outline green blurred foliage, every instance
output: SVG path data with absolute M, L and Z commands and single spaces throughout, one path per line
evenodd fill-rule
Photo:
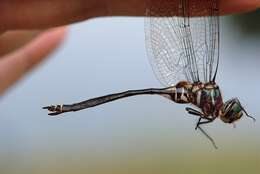
M 260 174 L 260 153 L 257 146 L 255 148 L 246 150 L 241 153 L 238 149 L 222 148 L 227 150 L 215 150 L 203 152 L 203 149 L 196 151 L 182 149 L 177 152 L 157 149 L 161 151 L 152 151 L 142 148 L 137 151 L 130 151 L 122 153 L 114 152 L 110 155 L 104 155 L 99 156 L 92 152 L 84 152 L 84 148 L 72 154 L 64 151 L 60 153 L 54 152 L 52 153 L 48 152 L 40 154 L 33 154 L 29 159 L 25 159 L 17 163 L 11 163 L 1 167 L 0 172 L 2 174 L 82 174 L 86 173 L 97 174 L 171 174 L 175 173 L 182 174 L 190 173 L 195 174 L 244 174 L 246 173 L 251 174 Z
M 234 15 L 230 18 L 229 23 L 230 21 L 231 25 L 234 25 L 236 29 L 240 31 L 243 34 L 247 36 L 245 37 L 251 37 L 260 36 L 260 10 L 257 10 L 255 11 L 243 14 Z

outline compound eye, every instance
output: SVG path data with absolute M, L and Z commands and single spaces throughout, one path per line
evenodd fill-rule
M 221 113 L 220 118 L 223 122 L 228 123 L 232 123 L 237 120 L 241 118 L 243 114 L 243 109 L 241 105 L 235 100 L 229 100 L 231 101 L 227 101 L 224 105 L 224 109 L 223 107 L 222 114 Z
M 232 105 L 232 101 L 234 100 L 228 100 L 225 104 L 224 102 L 224 106 L 223 111 L 226 112 L 224 111 L 228 112 L 226 111 L 230 110 L 230 108 Z

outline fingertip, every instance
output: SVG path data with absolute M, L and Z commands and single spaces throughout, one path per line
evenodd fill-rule
M 228 0 L 220 0 L 220 8 L 221 14 L 227 14 L 242 13 L 256 10 L 257 9 L 260 7 L 260 0 Z
M 62 27 L 53 28 L 48 30 L 44 32 L 43 32 L 41 37 L 42 39 L 46 39 L 47 42 L 53 42 L 54 44 L 58 44 L 63 41 L 66 37 L 67 33 L 67 28 L 66 26 L 62 26 Z
M 60 46 L 64 39 L 66 35 L 67 31 L 67 27 L 57 27 L 59 28 L 50 29 L 40 34 L 35 38 L 25 45 L 17 50 L 3 57 L 0 62 L 0 79 L 1 83 L 0 88 L 0 95 L 2 94 L 12 85 L 25 74 L 47 57 L 59 46 Z

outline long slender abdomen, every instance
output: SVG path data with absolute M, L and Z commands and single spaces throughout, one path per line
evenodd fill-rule
M 96 106 L 116 100 L 132 96 L 141 95 L 160 95 L 168 98 L 173 101 L 177 103 L 190 103 L 190 96 L 191 96 L 189 91 L 191 85 L 187 82 L 180 82 L 175 86 L 159 89 L 153 88 L 138 90 L 131 90 L 119 93 L 112 94 L 94 98 L 80 102 L 72 104 L 68 104 L 52 105 L 44 107 L 43 108 L 43 109 L 47 109 L 50 111 L 49 115 L 57 115 L 66 112 L 78 111 L 79 110 L 85 109 Z

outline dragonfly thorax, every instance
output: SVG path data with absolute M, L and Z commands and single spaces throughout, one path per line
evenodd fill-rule
M 182 81 L 173 86 L 166 89 L 170 92 L 169 93 L 168 95 L 162 95 L 177 103 L 190 103 L 194 105 L 200 109 L 204 117 L 213 118 L 214 118 L 218 117 L 223 104 L 221 93 L 218 86 L 214 83 L 213 82 L 209 83 L 191 83 L 186 81 Z
M 223 101 L 221 93 L 219 87 L 213 82 L 209 83 L 194 83 L 192 88 L 191 91 L 193 98 L 192 96 L 192 101 L 191 103 L 200 108 L 203 113 L 204 116 L 206 117 L 210 117 L 214 118 L 218 117 L 221 109 L 223 105 Z

